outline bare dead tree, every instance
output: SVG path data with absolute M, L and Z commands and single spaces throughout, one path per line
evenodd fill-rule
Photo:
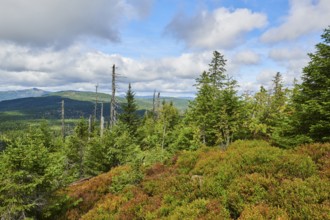
M 116 113 L 117 115 L 116 108 L 116 99 L 115 95 L 116 91 L 116 77 L 115 68 L 116 70 L 115 63 L 112 68 L 112 92 L 110 104 L 110 127 L 113 127 L 115 125 L 116 121 Z
M 65 127 L 64 120 L 64 100 L 62 100 L 61 113 L 62 128 L 62 137 L 64 141 L 65 135 L 65 129 L 64 125 Z
M 152 110 L 153 116 L 155 116 L 156 108 L 156 90 L 154 90 L 153 97 L 153 101 Z
M 103 109 L 103 102 L 101 102 L 101 108 L 100 123 L 100 136 L 102 137 L 103 136 L 104 128 L 104 124 Z
M 100 85 L 96 84 L 95 87 L 96 88 L 95 93 L 95 101 L 94 116 L 94 120 L 98 119 L 97 118 L 97 111 L 98 97 L 98 86 Z
M 88 138 L 89 140 L 92 132 L 92 115 L 89 116 L 88 125 L 88 130 L 89 136 Z
M 156 117 L 158 118 L 159 117 L 160 105 L 160 93 L 159 91 L 157 95 L 157 99 L 156 104 L 157 102 L 156 107 Z

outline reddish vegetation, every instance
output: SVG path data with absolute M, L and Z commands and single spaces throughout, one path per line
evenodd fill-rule
M 119 174 L 121 172 L 130 170 L 130 167 L 126 166 L 118 167 L 113 169 L 109 172 L 79 183 L 73 184 L 66 189 L 65 192 L 72 199 L 74 206 L 67 211 L 66 216 L 67 219 L 78 219 L 89 210 L 93 208 L 94 204 L 96 204 L 103 196 L 109 192 L 109 187 L 112 181 L 112 177 Z
M 131 181 L 138 171 L 134 170 L 128 166 L 118 167 L 109 172 L 67 188 L 67 193 L 72 199 L 72 203 L 67 207 L 67 211 L 63 218 L 70 219 L 207 219 L 309 219 L 329 219 L 330 207 L 329 196 L 329 160 L 330 144 L 319 144 L 305 145 L 294 150 L 284 150 L 269 146 L 266 142 L 250 141 L 235 142 L 227 151 L 213 148 L 204 148 L 194 152 L 182 152 L 168 165 L 158 163 L 144 170 L 144 178 L 137 182 Z

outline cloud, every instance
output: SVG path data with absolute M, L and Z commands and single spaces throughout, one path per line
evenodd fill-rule
M 143 17 L 148 11 L 152 2 L 151 0 L 145 0 L 139 1 L 140 5 L 133 0 L 73 0 L 31 0 L 27 1 L 15 0 L 2 0 L 0 10 L 0 39 L 27 45 L 48 46 L 61 46 L 70 44 L 78 38 L 83 37 L 90 36 L 108 40 L 112 42 L 120 41 L 119 26 L 126 20 Z
M 307 52 L 304 50 L 300 48 L 277 48 L 270 50 L 269 55 L 270 58 L 277 61 L 287 61 L 292 60 L 303 59 L 307 57 Z
M 250 65 L 258 64 L 260 61 L 260 55 L 250 50 L 245 50 L 247 51 L 241 51 L 237 53 L 234 57 L 234 61 L 237 63 L 243 64 Z
M 277 48 L 270 50 L 268 56 L 280 65 L 280 66 L 285 67 L 286 71 L 283 75 L 284 80 L 287 85 L 292 85 L 294 78 L 298 79 L 301 77 L 302 73 L 304 67 L 308 65 L 309 60 L 309 56 L 307 55 L 308 49 L 301 47 L 302 48 L 295 47 L 291 47 L 293 48 Z
M 62 50 L 56 50 L 46 49 L 40 50 L 14 44 L 0 43 L 0 87 L 5 90 L 9 89 L 38 87 L 47 90 L 65 90 L 69 89 L 93 91 L 96 83 L 100 83 L 100 91 L 106 92 L 110 92 L 111 88 L 111 83 L 112 65 L 116 64 L 117 68 L 119 93 L 127 91 L 127 85 L 130 81 L 134 90 L 139 94 L 151 93 L 155 89 L 161 92 L 181 94 L 192 94 L 196 91 L 194 86 L 195 80 L 204 70 L 208 70 L 210 62 L 212 58 L 212 51 L 199 52 L 193 53 L 185 53 L 178 56 L 165 57 L 154 59 L 135 59 L 116 54 L 108 54 L 98 51 L 88 49 L 79 44 L 76 44 Z M 249 51 L 244 51 L 237 54 L 235 60 L 231 56 L 225 57 L 228 61 L 226 66 L 227 73 L 236 78 L 240 69 L 256 61 L 256 53 Z
M 272 43 L 277 42 L 285 40 L 293 40 L 298 38 L 301 36 L 312 32 L 319 31 L 325 28 L 329 25 L 330 15 L 330 7 L 329 0 L 317 0 L 319 1 L 311 0 L 291 0 L 290 3 L 291 7 L 288 16 L 285 17 L 283 23 L 277 27 L 272 28 L 265 32 L 261 37 L 261 42 Z
M 126 91 L 128 82 L 131 82 L 135 91 L 140 92 L 151 92 L 155 89 L 160 91 L 184 93 L 192 93 L 194 80 L 202 71 L 208 68 L 208 64 L 211 58 L 212 53 L 203 53 L 199 54 L 191 53 L 183 54 L 177 57 L 168 57 L 157 59 L 138 60 L 126 57 L 116 54 L 107 54 L 97 51 L 92 51 L 87 49 L 80 45 L 73 45 L 67 49 L 59 50 L 34 50 L 28 47 L 12 44 L 0 43 L 0 87 L 4 89 L 13 88 L 22 88 L 37 87 L 49 90 L 66 89 L 93 90 L 96 83 L 100 83 L 100 88 L 105 92 L 109 92 L 111 88 L 111 81 L 112 65 L 117 64 L 118 83 L 121 93 Z
M 272 82 L 277 71 L 275 71 L 272 69 L 263 69 L 257 76 L 256 80 L 256 84 L 263 86 L 269 89 L 273 87 L 272 86 L 273 82 Z
M 267 23 L 267 16 L 261 13 L 255 13 L 247 9 L 238 9 L 231 11 L 225 8 L 219 8 L 211 12 L 207 11 L 202 11 L 192 17 L 189 17 L 183 14 L 176 15 L 168 25 L 165 32 L 172 35 L 179 40 L 181 40 L 190 48 L 214 49 L 217 48 L 229 48 L 233 47 L 242 40 L 245 34 L 255 29 L 264 27 Z

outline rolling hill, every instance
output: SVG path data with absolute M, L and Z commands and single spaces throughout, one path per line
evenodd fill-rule
M 0 101 L 6 100 L 10 100 L 14 99 L 32 97 L 38 97 L 43 96 L 47 94 L 49 94 L 49 92 L 35 88 L 31 88 L 33 89 L 20 90 L 8 91 L 0 91 Z
M 78 119 L 82 117 L 88 118 L 89 116 L 94 114 L 95 102 L 95 93 L 93 92 L 70 91 L 52 92 L 46 92 L 42 90 L 34 89 L 27 91 L 27 90 L 15 93 L 12 91 L 7 93 L 6 97 L 10 97 L 13 99 L 0 101 L 0 131 L 16 129 L 22 126 L 26 126 L 26 124 L 35 122 L 41 119 L 53 120 L 58 121 L 61 117 L 61 101 L 64 100 L 65 104 L 65 116 L 66 120 L 71 119 Z M 104 102 L 104 114 L 105 120 L 109 120 L 110 110 L 110 94 L 98 93 L 98 103 L 97 119 L 100 115 L 101 102 Z M 148 97 L 136 97 L 136 102 L 138 106 L 138 114 L 143 115 L 146 110 L 152 109 L 152 98 Z M 162 97 L 161 101 L 165 100 L 166 102 L 172 101 L 175 106 L 182 112 L 188 107 L 189 99 L 183 98 Z M 121 97 L 116 97 L 119 104 L 119 114 L 120 112 L 120 106 L 125 102 L 125 98 Z M 16 98 L 19 96 L 29 96 L 27 95 L 35 96 L 34 97 Z M 15 95 L 9 96 L 10 92 Z M 6 96 L 0 96 L 3 98 Z

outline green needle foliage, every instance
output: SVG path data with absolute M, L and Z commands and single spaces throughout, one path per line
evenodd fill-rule
M 120 120 L 125 124 L 126 124 L 132 133 L 133 134 L 135 134 L 138 126 L 138 125 L 137 104 L 136 104 L 134 96 L 134 93 L 131 88 L 131 84 L 129 82 L 128 90 L 125 97 L 126 101 L 127 102 L 122 105 L 122 112 L 119 117 Z
M 299 122 L 297 130 L 298 134 L 305 135 L 314 141 L 321 142 L 330 141 L 330 27 L 325 30 L 322 36 L 323 42 L 316 45 L 316 51 L 309 54 L 310 60 L 309 64 L 303 70 L 302 83 L 299 87 L 299 92 L 294 98 L 297 110 L 296 114 L 298 122 Z

